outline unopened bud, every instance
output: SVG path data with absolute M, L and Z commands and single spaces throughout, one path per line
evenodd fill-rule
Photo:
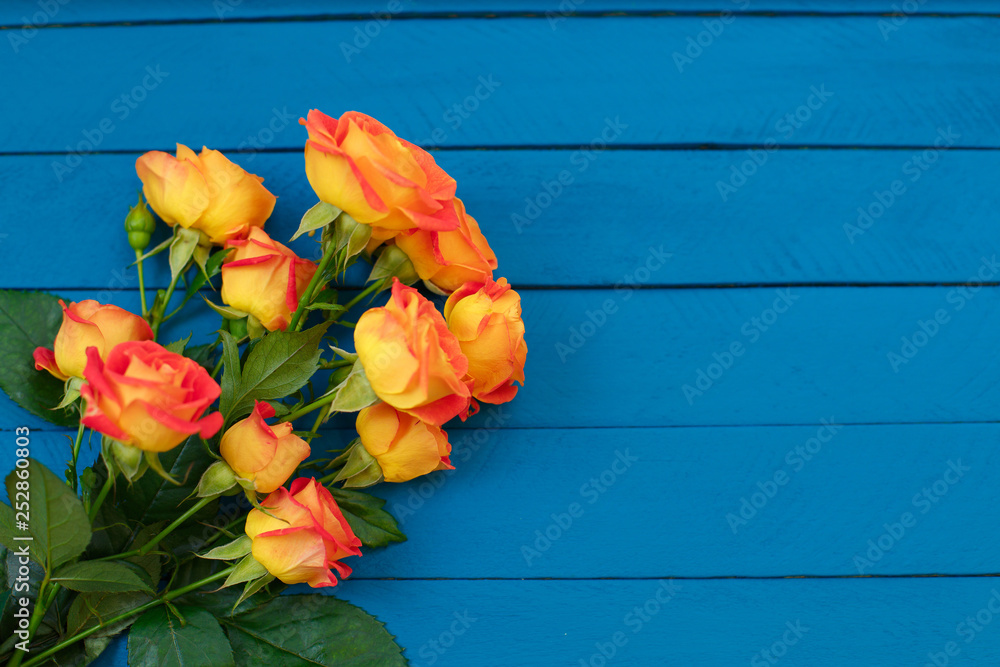
M 149 210 L 140 192 L 137 204 L 130 209 L 125 221 L 125 228 L 127 232 L 130 246 L 137 251 L 142 251 L 148 246 L 156 226 L 154 217 Z

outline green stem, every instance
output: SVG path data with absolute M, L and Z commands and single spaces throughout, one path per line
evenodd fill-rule
M 306 405 L 301 408 L 286 415 L 279 421 L 284 422 L 290 422 L 312 411 L 325 406 L 333 402 L 337 395 L 336 393 L 330 393 Z
M 183 271 L 172 279 L 167 289 L 163 302 L 154 314 L 154 319 L 151 325 L 154 341 L 158 335 L 160 326 L 164 320 L 164 315 L 175 290 L 178 280 Z
M 90 522 L 93 523 L 101 506 L 113 485 L 114 481 L 114 477 L 110 472 L 96 499 L 92 503 L 88 514 Z
M 55 646 L 37 655 L 24 663 L 23 667 L 31 667 L 41 663 L 49 657 L 104 628 L 169 602 L 185 594 L 222 578 L 229 576 L 235 567 L 233 566 L 176 590 L 164 593 L 161 597 L 128 611 L 106 620 L 61 642 Z M 15 667 L 20 664 L 20 659 L 17 653 L 7 667 Z M 18 659 L 15 664 L 14 659 Z
M 147 307 L 146 294 L 144 280 L 143 259 L 142 261 L 143 254 L 141 250 L 137 249 L 136 248 L 135 253 L 137 260 L 137 270 L 139 283 L 142 314 L 144 318 L 147 314 Z
M 35 603 L 35 607 L 32 613 L 27 630 L 27 638 L 26 642 L 29 644 L 42 620 L 51 601 L 50 599 L 47 603 L 45 594 L 49 581 L 49 575 L 47 572 L 44 578 L 40 585 Z M 17 667 L 22 661 L 27 652 L 16 649 L 7 664 L 7 667 Z
M 144 555 L 150 552 L 157 546 L 159 542 L 201 509 L 211 502 L 212 498 L 202 498 L 151 540 L 140 548 L 137 555 Z
M 320 369 L 333 369 L 348 366 L 354 365 L 355 361 L 353 360 L 348 360 L 344 359 L 346 360 L 327 362 L 320 362 Z
M 357 295 L 351 300 L 344 304 L 344 314 L 352 307 L 358 303 L 371 293 L 379 291 L 384 285 L 385 280 L 377 280 Z
M 288 327 L 287 331 L 298 331 L 304 318 L 304 314 L 307 306 L 311 303 L 313 295 L 317 287 L 322 280 L 330 263 L 336 255 L 334 245 L 331 242 L 325 250 L 317 269 L 304 292 L 300 298 L 295 312 Z
M 77 465 L 79 453 L 81 446 L 83 433 L 85 429 L 81 419 L 72 449 L 72 459 L 70 467 L 71 471 L 71 478 L 70 483 L 73 490 L 77 492 L 78 486 L 78 482 Z
M 224 357 L 221 357 L 215 366 L 211 373 L 211 377 L 214 379 L 216 377 L 223 365 Z

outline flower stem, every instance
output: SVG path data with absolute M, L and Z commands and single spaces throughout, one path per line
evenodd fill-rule
M 93 523 L 101 506 L 113 485 L 114 481 L 114 476 L 109 472 L 109 473 L 97 497 L 91 505 L 88 515 L 90 522 Z
M 343 312 L 347 312 L 351 308 L 369 295 L 380 290 L 384 285 L 385 280 L 377 280 L 366 288 L 352 299 L 345 304 Z
M 146 294 L 144 281 L 143 258 L 142 260 L 143 254 L 141 250 L 137 249 L 136 248 L 135 253 L 137 260 L 137 270 L 139 283 L 142 314 L 144 318 L 147 314 L 147 307 Z
M 202 498 L 162 531 L 147 543 L 138 549 L 137 555 L 143 556 L 153 550 L 158 544 L 162 540 L 178 527 L 204 507 L 213 499 L 211 498 Z
M 106 620 L 102 620 L 99 624 L 84 631 L 80 632 L 49 649 L 33 657 L 22 665 L 25 667 L 30 667 L 40 664 L 49 657 L 104 628 L 149 610 L 208 584 L 219 579 L 229 576 L 235 566 L 226 569 L 174 591 L 165 592 L 162 596 L 138 607 Z M 23 652 L 14 655 L 7 667 L 17 667 L 20 663 Z M 16 658 L 17 662 L 13 662 Z
M 183 272 L 182 270 L 177 276 L 173 277 L 166 291 L 163 302 L 159 306 L 153 314 L 153 321 L 151 325 L 154 341 L 158 335 L 160 326 L 165 319 L 164 315 L 175 290 L 178 280 Z
M 35 607 L 32 613 L 27 630 L 27 638 L 26 642 L 30 643 L 47 610 L 51 600 L 47 601 L 45 596 L 49 582 L 49 574 L 46 573 L 43 580 L 40 585 L 35 602 Z M 8 662 L 6 667 L 17 667 L 22 661 L 27 652 L 15 649 L 11 658 Z M 58 583 L 55 588 L 58 589 Z
M 77 465 L 79 453 L 82 442 L 82 438 L 85 428 L 82 422 L 82 414 L 81 419 L 72 449 L 72 459 L 70 465 L 71 476 L 70 483 L 73 490 L 77 492 L 78 486 L 78 480 Z
M 286 415 L 279 421 L 284 422 L 290 422 L 312 411 L 325 406 L 333 402 L 337 395 L 336 393 L 329 393 L 297 410 Z
M 300 298 L 295 312 L 288 327 L 288 331 L 298 331 L 301 327 L 303 321 L 307 306 L 311 303 L 314 292 L 323 278 L 330 263 L 336 254 L 334 244 L 330 243 L 324 252 L 317 269 L 304 292 Z

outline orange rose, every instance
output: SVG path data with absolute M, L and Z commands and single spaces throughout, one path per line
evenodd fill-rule
M 377 460 L 386 482 L 404 482 L 436 470 L 453 469 L 449 459 L 451 447 L 445 432 L 438 427 L 421 421 L 383 402 L 359 411 L 356 425 L 363 447 Z
M 472 396 L 483 402 L 497 404 L 511 401 L 519 389 L 514 381 L 524 384 L 524 369 L 527 347 L 524 337 L 525 329 L 521 317 L 521 307 L 519 294 L 510 288 L 505 277 L 496 282 L 491 279 L 484 283 L 467 283 L 452 294 L 445 304 L 444 312 L 449 328 L 456 336 L 463 352 L 469 360 L 468 374 L 472 381 Z
M 226 248 L 236 248 L 235 252 L 230 253 L 222 267 L 222 282 L 221 297 L 224 302 L 236 309 L 251 314 L 258 319 L 265 328 L 271 331 L 286 329 L 297 306 L 300 294 L 305 290 L 317 269 L 313 262 L 300 258 L 287 247 L 273 240 L 260 228 L 251 228 L 248 239 L 228 241 Z
M 273 575 L 286 584 L 306 583 L 315 588 L 337 585 L 337 578 L 332 569 L 342 578 L 348 577 L 352 570 L 338 560 L 348 556 L 360 556 L 361 541 L 354 534 L 329 491 L 314 479 L 300 478 L 292 482 L 291 489 L 279 488 L 261 503 L 268 513 L 255 509 L 248 514 L 245 531 L 252 541 L 252 556 Z
M 60 300 L 63 310 L 63 320 L 54 342 L 54 350 L 38 347 L 33 353 L 36 370 L 46 370 L 58 379 L 65 380 L 70 376 L 82 378 L 87 361 L 87 347 L 96 347 L 100 356 L 106 358 L 107 353 L 119 343 L 129 341 L 150 340 L 154 337 L 150 327 L 144 319 L 114 305 L 103 305 L 93 300 L 86 300 L 68 305 Z
M 87 349 L 88 362 L 84 372 L 85 383 L 79 391 L 88 404 L 82 424 L 118 441 L 145 451 L 162 452 L 174 448 L 190 436 L 197 434 L 204 438 L 213 436 L 223 425 L 222 414 L 215 412 L 202 418 L 203 414 L 221 393 L 220 387 L 198 363 L 181 355 L 169 351 L 153 341 L 132 341 L 119 344 L 109 352 L 104 362 L 95 346 Z
M 270 493 L 283 484 L 295 471 L 298 465 L 308 457 L 311 451 L 308 443 L 292 433 L 292 424 L 287 422 L 269 425 L 264 420 L 274 416 L 275 409 L 267 402 L 256 401 L 254 409 L 250 416 L 231 426 L 221 438 L 220 451 L 223 458 L 238 476 L 253 483 L 253 488 L 260 493 Z
M 442 293 L 450 293 L 470 281 L 483 282 L 492 277 L 492 271 L 497 268 L 497 259 L 474 218 L 466 213 L 464 204 L 456 197 L 455 204 L 461 223 L 459 228 L 451 231 L 435 232 L 420 230 L 399 234 L 394 241 L 408 256 L 421 279 Z
M 322 201 L 340 208 L 359 222 L 373 226 L 373 238 L 383 241 L 400 231 L 416 228 L 441 231 L 459 228 L 459 221 L 451 202 L 455 195 L 456 183 L 435 161 L 429 153 L 398 137 L 383 124 L 362 113 L 346 112 L 337 120 L 317 110 L 310 110 L 307 119 L 299 119 L 310 135 L 305 148 L 306 175 L 313 189 Z
M 152 209 L 170 226 L 179 225 L 204 232 L 214 244 L 221 245 L 233 238 L 245 235 L 250 227 L 261 227 L 270 215 L 277 199 L 262 185 L 263 179 L 247 172 L 227 159 L 221 152 L 204 147 L 199 155 L 186 146 L 177 143 L 177 157 L 161 151 L 149 151 L 136 160 L 136 171 L 143 184 L 143 192 Z
M 432 425 L 439 426 L 448 420 L 467 411 L 470 404 L 470 391 L 463 379 L 468 369 L 468 362 L 462 353 L 457 338 L 448 330 L 444 319 L 433 304 L 415 290 L 404 285 L 394 278 L 390 299 L 386 306 L 368 310 L 358 320 L 354 335 L 355 348 L 372 389 L 383 401 Z

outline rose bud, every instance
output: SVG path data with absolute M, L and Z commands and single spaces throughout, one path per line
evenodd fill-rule
M 222 415 L 217 412 L 201 417 L 222 391 L 220 387 L 200 365 L 193 360 L 167 350 L 153 341 L 133 341 L 119 344 L 108 353 L 106 361 L 102 359 L 96 346 L 88 348 L 84 380 L 80 392 L 88 405 L 82 421 L 84 425 L 122 443 L 149 452 L 169 451 L 194 434 L 208 439 L 224 425 Z
M 448 330 L 445 320 L 430 301 L 394 278 L 390 298 L 385 307 L 368 309 L 357 321 L 354 336 L 355 348 L 372 389 L 381 400 L 432 425 L 439 426 L 453 417 L 464 414 L 470 406 L 470 389 L 463 380 L 469 366 L 456 337 Z
M 223 458 L 240 478 L 252 483 L 252 488 L 261 493 L 270 493 L 286 482 L 296 470 L 297 466 L 310 455 L 310 446 L 306 441 L 292 433 L 293 425 L 287 422 L 269 425 L 264 420 L 275 415 L 275 409 L 267 402 L 256 401 L 254 409 L 250 416 L 234 424 L 221 436 L 220 451 Z
M 342 578 L 348 577 L 352 570 L 338 560 L 348 556 L 360 556 L 361 540 L 356 537 L 329 491 L 313 479 L 299 478 L 292 483 L 290 491 L 280 487 L 261 503 L 267 514 L 255 508 L 247 516 L 245 531 L 252 541 L 252 555 L 268 572 L 287 584 L 307 583 L 315 588 L 337 585 L 337 574 Z
M 525 330 L 521 315 L 521 306 L 519 294 L 510 288 L 505 278 L 495 282 L 491 278 L 484 283 L 467 283 L 453 293 L 445 303 L 444 314 L 449 327 L 458 340 L 461 348 L 469 362 L 468 376 L 473 380 L 472 393 L 477 400 L 495 404 L 509 402 L 519 390 L 514 381 L 524 384 L 524 369 L 527 347 L 524 337 Z
M 464 204 L 456 197 L 455 204 L 461 223 L 459 228 L 451 231 L 435 232 L 420 230 L 402 233 L 395 237 L 395 244 L 408 255 L 421 279 L 431 288 L 443 294 L 451 293 L 465 283 L 470 281 L 483 282 L 492 277 L 492 271 L 497 268 L 497 259 L 474 218 L 466 213 Z
M 421 421 L 383 402 L 361 410 L 357 416 L 356 426 L 362 445 L 377 460 L 386 482 L 404 482 L 436 470 L 453 469 L 449 459 L 451 447 L 445 432 L 438 427 Z
M 87 359 L 87 348 L 95 347 L 102 358 L 106 358 L 107 353 L 118 344 L 127 341 L 152 340 L 153 334 L 148 323 L 142 318 L 114 305 L 103 305 L 93 300 L 85 300 L 67 305 L 60 299 L 63 310 L 63 320 L 54 342 L 54 350 L 38 347 L 33 353 L 36 370 L 45 370 L 63 381 L 71 377 L 83 377 Z
M 222 279 L 221 298 L 227 305 L 255 316 L 268 331 L 286 330 L 300 298 L 318 268 L 313 262 L 300 258 L 287 247 L 273 240 L 260 228 L 252 228 L 247 239 L 229 241 L 225 247 L 237 249 L 230 253 L 222 267 Z
M 221 152 L 204 147 L 199 155 L 186 146 L 177 143 L 177 157 L 161 151 L 147 152 L 136 160 L 136 171 L 143 184 L 143 192 L 150 206 L 170 226 L 179 225 L 204 232 L 213 244 L 222 245 L 228 240 L 245 235 L 249 228 L 262 226 L 273 210 L 277 198 L 262 185 L 263 179 L 247 172 L 227 159 Z
M 299 119 L 310 135 L 305 148 L 306 176 L 320 200 L 340 208 L 357 221 L 373 226 L 373 239 L 380 241 L 391 237 L 399 231 L 417 228 L 438 231 L 456 229 L 460 224 L 451 202 L 455 195 L 456 183 L 435 161 L 430 154 L 409 142 L 397 137 L 387 126 L 360 112 L 346 112 L 337 120 L 317 110 L 310 110 L 307 119 Z

